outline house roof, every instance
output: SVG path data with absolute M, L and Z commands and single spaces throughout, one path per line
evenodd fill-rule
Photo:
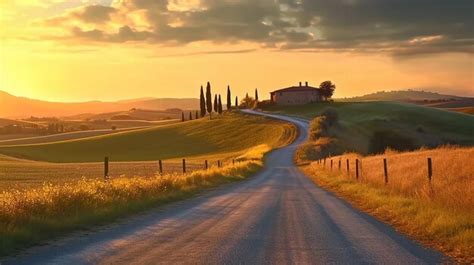
M 291 87 L 285 88 L 273 91 L 274 92 L 269 92 L 272 94 L 279 92 L 298 92 L 307 91 L 320 90 L 319 88 L 308 86 L 293 86 Z

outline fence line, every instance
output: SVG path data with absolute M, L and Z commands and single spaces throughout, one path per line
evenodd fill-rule
M 362 159 L 355 158 L 354 162 L 355 164 L 354 170 L 356 181 L 362 176 Z M 427 161 L 427 178 L 429 183 L 431 184 L 433 176 L 433 165 L 432 158 L 428 156 Z M 383 180 L 385 184 L 389 183 L 389 169 L 388 165 L 387 158 L 383 158 L 382 162 L 383 168 L 383 174 L 384 178 Z M 338 171 L 341 172 L 341 161 L 346 159 L 346 174 L 351 176 L 350 165 L 350 159 L 343 157 L 339 157 L 338 164 Z M 326 158 L 322 158 L 315 161 L 317 164 L 322 165 L 325 169 L 326 162 Z M 333 160 L 334 159 L 330 158 L 330 170 L 333 171 Z

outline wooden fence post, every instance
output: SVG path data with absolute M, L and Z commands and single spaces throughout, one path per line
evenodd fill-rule
M 347 175 L 348 174 L 349 175 L 350 174 L 349 167 L 349 159 L 346 159 Z
M 185 159 L 182 159 L 182 165 L 183 173 L 186 173 L 186 163 Z
M 432 162 L 431 158 L 429 158 L 427 159 L 428 167 L 428 177 L 429 183 L 431 183 L 432 177 Z
M 341 157 L 338 162 L 338 170 L 341 171 Z
M 326 165 L 326 158 L 324 158 L 324 163 L 323 161 L 324 165 L 324 169 Z
M 330 168 L 332 172 L 333 166 L 333 160 L 331 158 L 330 164 Z
M 222 167 L 221 166 L 221 163 L 219 159 L 218 162 L 217 160 L 218 168 Z
M 387 162 L 386 158 L 383 159 L 384 171 L 384 183 L 387 184 L 388 182 L 388 175 Z
M 106 157 L 104 159 L 104 180 L 107 181 L 108 181 L 109 177 L 109 159 L 110 158 Z
M 207 171 L 208 167 L 208 160 L 205 160 L 205 168 Z
M 235 165 L 235 159 L 232 159 L 232 165 Z
M 355 164 L 356 168 L 356 179 L 359 179 L 359 160 L 357 159 L 355 160 L 356 166 Z
M 159 160 L 159 172 L 161 176 L 163 173 L 163 171 L 162 160 Z

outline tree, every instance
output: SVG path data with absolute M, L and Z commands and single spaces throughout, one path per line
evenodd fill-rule
M 256 102 L 254 98 L 250 97 L 247 95 L 242 101 L 240 105 L 241 107 L 246 108 L 254 108 L 256 106 Z
M 211 120 L 212 118 L 212 99 L 211 90 L 211 86 L 209 82 L 207 82 L 206 91 L 206 102 L 207 112 L 209 113 L 210 117 Z
M 231 101 L 231 95 L 230 86 L 227 86 L 227 110 L 230 110 L 232 106 Z
M 336 89 L 336 85 L 334 84 L 330 81 L 325 81 L 321 83 L 320 86 L 321 95 L 327 100 L 332 97 L 333 93 L 334 95 L 334 90 Z
M 255 101 L 259 102 L 258 101 L 259 99 L 258 98 L 258 90 L 256 87 L 255 92 Z
M 218 100 L 218 113 L 221 114 L 223 113 L 222 101 L 221 100 L 221 95 L 219 95 Z
M 195 119 L 198 119 L 199 118 L 198 113 L 198 111 L 196 111 L 195 114 Z
M 192 112 L 189 112 L 189 120 L 192 120 Z
M 214 98 L 214 112 L 218 112 L 218 100 L 217 93 Z
M 203 90 L 203 86 L 201 86 L 200 95 L 200 113 L 201 117 L 204 117 L 206 114 L 206 102 Z
M 235 99 L 235 107 L 238 108 L 238 96 L 236 96 Z
M 182 117 L 182 122 L 184 122 L 185 121 L 184 112 L 182 112 L 182 116 L 181 119 Z

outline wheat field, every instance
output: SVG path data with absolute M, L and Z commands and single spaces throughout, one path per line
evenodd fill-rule
M 339 160 L 341 160 L 341 172 L 347 175 L 347 159 L 349 159 L 349 174 L 350 178 L 356 179 L 355 160 L 359 159 L 359 177 L 358 181 L 367 183 L 388 190 L 392 193 L 424 199 L 454 209 L 468 210 L 474 213 L 474 147 L 464 147 L 446 146 L 428 150 L 422 149 L 412 152 L 396 152 L 388 149 L 384 154 L 365 157 L 352 153 L 326 159 L 326 168 L 330 170 L 330 160 L 333 160 L 333 171 L 339 170 Z M 428 176 L 428 158 L 432 159 L 432 176 L 430 182 Z M 387 162 L 388 183 L 385 183 L 384 164 L 384 158 Z M 324 160 L 321 165 L 324 166 Z

